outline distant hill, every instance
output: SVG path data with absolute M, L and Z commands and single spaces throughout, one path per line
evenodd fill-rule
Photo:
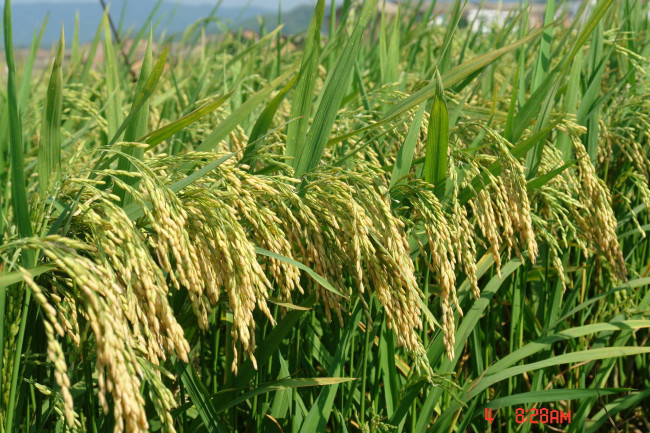
M 48 23 L 44 33 L 42 46 L 47 47 L 58 40 L 62 24 L 64 25 L 67 43 L 71 40 L 75 22 L 75 15 L 79 13 L 79 28 L 80 42 L 88 42 L 92 40 L 97 29 L 103 12 L 99 2 L 91 3 L 70 1 L 55 4 L 50 2 L 20 3 L 12 5 L 14 45 L 18 48 L 28 47 L 31 43 L 35 29 L 41 25 L 45 16 L 49 14 Z M 214 6 L 207 4 L 186 4 L 178 5 L 172 1 L 162 3 L 153 22 L 160 20 L 159 32 L 164 27 L 168 33 L 181 32 L 190 24 L 209 15 Z M 114 0 L 106 2 L 111 4 L 111 15 L 116 25 L 120 22 L 123 6 L 126 2 L 126 8 L 123 15 L 122 29 L 133 28 L 137 31 L 145 22 L 156 4 L 156 0 Z M 245 21 L 256 24 L 252 28 L 257 28 L 257 22 L 254 17 L 271 13 L 270 9 L 251 7 L 246 9 L 232 7 L 219 9 L 216 16 L 220 20 L 237 25 Z
M 289 11 L 283 11 L 281 18 L 284 25 L 282 32 L 284 34 L 295 34 L 307 30 L 312 19 L 314 11 L 314 6 L 310 4 L 295 7 Z M 245 29 L 259 30 L 259 18 L 263 18 L 267 31 L 276 27 L 278 22 L 278 16 L 277 11 L 272 11 L 245 19 L 241 23 L 241 27 Z M 329 9 L 328 7 L 324 15 L 329 16 Z

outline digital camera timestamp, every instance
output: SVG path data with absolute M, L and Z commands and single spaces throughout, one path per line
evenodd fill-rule
M 516 408 L 514 416 L 515 422 L 519 424 L 529 423 L 530 424 L 571 424 L 571 410 L 566 411 L 546 408 L 532 408 L 528 409 L 520 408 Z M 485 420 L 492 423 L 496 416 L 496 412 L 493 413 L 491 408 L 485 408 L 484 413 Z

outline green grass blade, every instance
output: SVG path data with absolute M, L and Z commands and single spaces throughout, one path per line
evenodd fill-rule
M 145 36 L 148 30 L 151 36 L 154 30 L 151 24 L 156 14 L 163 3 L 163 0 L 157 0 L 155 4 L 151 9 L 146 19 L 133 39 L 133 42 L 129 51 L 127 55 L 128 58 L 132 58 L 137 48 L 139 43 Z
M 391 31 L 387 49 L 387 54 L 388 60 L 386 64 L 385 78 L 384 83 L 390 83 L 397 82 L 399 78 L 399 73 L 400 49 L 401 45 L 400 36 L 401 31 L 400 28 L 401 20 L 400 11 L 399 7 L 397 13 L 393 20 L 393 26 Z
M 296 76 L 284 86 L 285 87 L 278 92 L 265 108 L 254 125 L 249 138 L 249 144 L 246 149 L 240 163 L 249 164 L 251 172 L 255 166 L 255 161 L 252 160 L 258 146 L 261 145 L 261 141 L 271 125 L 274 116 L 277 110 L 289 91 L 295 84 L 298 76 Z
M 443 81 L 443 87 L 448 88 L 454 86 L 463 81 L 468 77 L 487 66 L 494 63 L 498 59 L 509 52 L 539 37 L 542 33 L 544 29 L 537 29 L 517 41 L 503 47 L 478 56 L 453 68 L 442 75 Z
M 5 288 L 13 284 L 23 281 L 22 272 L 17 271 L 0 274 L 0 289 L 4 291 Z M 33 277 L 35 277 L 44 273 L 52 270 L 56 268 L 54 265 L 44 265 L 25 270 Z
M 444 98 L 444 92 L 441 79 L 439 73 L 436 73 L 436 81 L 437 87 L 433 100 L 429 120 L 426 148 L 424 175 L 425 181 L 434 185 L 439 185 L 446 180 L 447 173 L 447 157 L 449 142 L 449 123 L 448 112 Z
M 409 130 L 402 146 L 398 152 L 395 163 L 391 175 L 390 187 L 394 186 L 398 181 L 406 176 L 410 171 L 416 146 L 420 133 L 420 129 L 426 106 L 423 104 L 417 111 L 409 128 Z
M 587 426 L 586 433 L 594 433 L 602 430 L 603 424 L 610 422 L 610 417 L 613 417 L 623 410 L 640 406 L 642 402 L 650 397 L 650 389 L 644 389 L 643 391 L 635 392 L 619 398 L 610 403 L 605 405 L 597 414 L 590 419 L 591 423 Z
M 555 28 L 549 24 L 553 22 L 555 14 L 555 0 L 549 0 L 546 4 L 546 8 L 544 18 L 544 25 L 545 29 L 540 41 L 540 46 L 533 74 L 531 91 L 535 91 L 544 80 L 549 70 L 550 60 L 550 53 L 552 34 Z
M 623 388 L 609 388 L 597 390 L 595 389 L 552 389 L 541 391 L 536 391 L 521 393 L 505 397 L 492 400 L 483 407 L 488 408 L 495 408 L 499 409 L 511 406 L 517 406 L 531 404 L 538 404 L 569 400 L 579 400 L 589 398 L 598 397 L 598 391 L 602 396 L 619 394 L 623 392 L 629 391 L 629 389 Z M 483 413 L 483 410 L 479 410 L 478 413 Z
M 18 228 L 18 234 L 22 237 L 31 237 L 33 233 L 29 208 L 27 198 L 23 152 L 24 152 L 20 109 L 17 98 L 16 82 L 11 15 L 11 0 L 6 0 L 4 10 L 4 38 L 7 73 L 7 101 L 6 109 L 9 115 L 9 138 L 10 142 L 9 149 L 9 167 L 11 171 L 11 197 L 15 221 Z M 32 265 L 33 253 L 26 249 L 23 253 L 23 266 L 27 267 Z
M 29 97 L 30 89 L 32 85 L 32 73 L 35 60 L 40 47 L 41 47 L 42 40 L 49 17 L 48 13 L 43 20 L 38 33 L 35 30 L 30 49 L 30 53 L 26 63 L 24 65 L 19 94 L 19 104 L 23 107 Z
M 364 2 L 360 17 L 357 22 L 350 38 L 346 43 L 332 74 L 328 77 L 321 95 L 321 100 L 310 129 L 305 140 L 305 145 L 299 149 L 293 164 L 296 171 L 295 176 L 299 177 L 317 166 L 322 156 L 338 111 L 352 76 L 355 60 L 359 51 L 362 37 L 371 15 L 375 13 L 377 0 L 370 0 Z
M 121 88 L 117 58 L 113 44 L 109 20 L 105 18 L 104 23 L 104 37 L 105 83 L 107 103 L 106 113 L 107 127 L 107 144 L 113 136 L 113 142 L 119 141 L 120 137 L 117 133 L 119 128 L 123 121 L 124 117 L 122 106 Z
M 320 285 L 327 290 L 335 294 L 344 298 L 348 297 L 333 286 L 324 278 L 318 274 L 310 268 L 302 263 L 295 260 L 259 247 L 255 247 L 256 253 L 262 255 L 273 258 L 280 261 L 290 264 L 304 271 L 308 274 Z
M 107 146 L 115 144 L 126 130 L 134 121 L 153 93 L 163 72 L 167 55 L 167 48 L 165 48 L 153 68 L 151 73 L 144 84 L 141 92 L 137 94 L 130 111 L 127 117 L 121 123 L 114 133 Z M 109 166 L 112 161 L 119 157 L 119 153 L 105 159 L 107 154 L 104 152 L 99 160 L 95 164 L 95 168 L 104 168 Z M 111 106 L 111 100 L 106 104 Z
M 624 320 L 622 321 L 615 321 L 608 323 L 600 323 L 585 325 L 564 330 L 555 334 L 552 334 L 527 344 L 497 361 L 486 370 L 485 375 L 487 376 L 498 373 L 522 360 L 535 354 L 545 349 L 551 348 L 554 343 L 567 340 L 579 338 L 587 335 L 601 333 L 650 328 L 650 320 Z
M 259 50 L 262 47 L 269 44 L 281 31 L 284 25 L 280 25 L 272 31 L 266 34 L 253 44 L 247 48 L 238 52 L 232 59 L 230 59 L 226 66 L 230 66 L 240 60 L 247 55 Z
M 326 377 L 324 378 L 287 378 L 274 382 L 263 384 L 220 407 L 216 412 L 221 413 L 239 404 L 247 401 L 256 396 L 272 392 L 307 387 L 325 386 L 336 385 L 356 380 L 355 378 L 333 377 Z
M 81 55 L 79 44 L 79 15 L 78 10 L 75 14 L 75 22 L 73 34 L 71 47 L 70 62 L 73 65 L 78 65 L 80 62 L 80 53 Z
M 41 131 L 41 137 L 38 149 L 39 192 L 44 196 L 49 187 L 49 183 L 53 174 L 60 172 L 61 156 L 61 126 L 63 91 L 63 82 L 62 63 L 65 50 L 64 33 L 62 28 L 56 56 L 49 81 L 44 110 Z
M 449 20 L 448 25 L 443 40 L 441 56 L 439 60 L 437 68 L 440 73 L 445 74 L 451 67 L 451 53 L 450 46 L 463 12 L 464 8 L 467 3 L 461 8 L 461 0 L 456 0 L 447 19 Z
M 164 141 L 174 136 L 174 135 L 188 126 L 196 122 L 205 116 L 211 113 L 225 103 L 235 91 L 230 92 L 204 104 L 190 113 L 171 123 L 149 133 L 138 139 L 138 141 L 149 144 L 148 149 L 151 149 Z
M 5 53 L 7 70 L 7 103 L 9 136 L 9 168 L 11 172 L 11 201 L 14 212 L 15 223 L 20 237 L 31 237 L 33 232 L 31 218 L 27 198 L 23 157 L 24 148 L 23 146 L 22 125 L 17 96 L 12 27 L 12 9 L 10 0 L 5 0 L 3 17 Z M 31 291 L 27 290 L 24 295 L 20 321 L 13 358 L 12 372 L 9 387 L 5 426 L 5 432 L 13 433 L 13 423 L 16 416 L 16 396 L 22 382 L 19 383 L 20 368 L 20 362 L 23 352 L 24 337 L 27 325 L 27 317 L 31 300 Z M 23 267 L 30 268 L 35 265 L 35 256 L 33 251 L 28 249 L 22 249 L 21 256 Z M 5 384 L 0 381 L 0 391 L 5 395 Z M 4 292 L 1 298 L 3 305 L 5 300 Z M 3 327 L 2 340 L 4 344 L 4 324 Z M 5 313 L 4 308 L 1 312 L 3 319 Z
M 149 110 L 149 99 L 161 76 L 165 66 L 168 51 L 166 47 L 154 66 L 152 66 L 153 62 L 152 52 L 153 38 L 150 33 L 149 42 L 143 60 L 138 81 L 136 85 L 135 92 L 136 97 L 134 101 L 127 119 L 124 137 L 124 141 L 134 141 L 145 135 L 147 131 Z
M 469 76 L 482 69 L 510 51 L 524 44 L 533 40 L 541 34 L 541 30 L 537 30 L 532 32 L 525 37 L 511 44 L 483 55 L 477 57 L 453 68 L 446 74 L 442 76 L 443 88 L 448 88 L 464 80 Z M 372 124 L 344 134 L 331 138 L 327 144 L 331 145 L 339 143 L 361 133 L 366 132 L 387 124 L 403 115 L 403 114 L 429 99 L 433 97 L 436 93 L 437 85 L 434 79 L 429 84 L 399 102 L 392 107 L 381 120 Z
M 307 35 L 301 66 L 298 76 L 296 88 L 293 98 L 287 131 L 286 148 L 286 156 L 294 158 L 297 154 L 299 144 L 303 142 L 308 127 L 313 105 L 315 84 L 318 77 L 318 68 L 321 49 L 320 36 L 325 6 L 325 0 L 319 0 L 316 6 L 315 10 Z
M 564 104 L 564 110 L 570 114 L 576 114 L 577 107 L 580 94 L 580 80 L 583 63 L 582 51 L 579 51 L 576 56 L 570 72 Z M 573 153 L 569 135 L 559 131 L 559 137 L 557 141 L 557 145 L 564 157 L 565 161 L 569 160 Z
M 511 367 L 494 374 L 483 377 L 476 382 L 471 391 L 464 396 L 462 400 L 466 401 L 476 396 L 486 389 L 490 386 L 495 384 L 510 377 L 544 368 L 554 366 L 573 363 L 588 362 L 650 353 L 650 347 L 601 347 L 603 348 L 590 349 L 563 354 L 539 361 L 528 364 Z
M 208 151 L 213 149 L 221 140 L 225 139 L 229 132 L 233 130 L 238 125 L 242 123 L 253 111 L 258 108 L 263 101 L 268 98 L 272 91 L 276 89 L 279 85 L 288 79 L 294 72 L 294 67 L 290 68 L 268 85 L 250 97 L 240 106 L 231 113 L 231 115 L 218 125 L 195 150 L 200 151 Z
M 101 40 L 101 36 L 104 29 L 104 23 L 107 19 L 106 11 L 104 12 L 101 23 L 98 27 L 89 48 L 88 49 L 85 63 L 78 81 L 81 83 L 85 83 L 88 82 L 88 77 L 95 61 L 95 57 L 97 52 L 97 49 Z
M 189 396 L 204 424 L 210 431 L 215 432 L 226 431 L 219 421 L 218 412 L 209 397 L 207 389 L 197 374 L 196 370 L 192 364 L 186 364 L 181 361 L 176 361 L 175 366 L 178 373 Z
M 159 79 L 164 67 L 164 61 L 156 64 L 160 68 L 152 72 L 152 65 L 153 61 L 152 54 L 152 34 L 150 34 L 149 41 L 143 60 L 138 81 L 136 85 L 135 92 L 136 97 L 132 105 L 131 110 L 124 123 L 126 125 L 124 133 L 124 140 L 127 142 L 133 142 L 142 136 L 146 134 L 148 128 L 149 106 L 149 97 L 151 93 L 145 98 L 141 97 L 147 90 L 146 86 L 149 76 L 153 73 L 157 74 Z M 123 146 L 121 150 L 124 154 L 133 156 L 141 160 L 144 153 L 144 149 L 132 146 Z M 125 156 L 120 156 L 118 162 L 118 170 L 127 171 L 133 171 L 134 167 Z M 129 200 L 125 190 L 121 189 L 116 184 L 114 192 L 120 199 L 122 206 L 128 204 Z M 132 177 L 123 176 L 122 181 L 132 185 L 137 184 L 137 179 Z M 151 90 L 152 92 L 156 83 L 152 83 Z M 164 53 L 166 58 L 166 49 Z
M 338 384 L 334 384 L 326 387 L 322 390 L 314 403 L 301 427 L 301 431 L 307 431 L 311 432 L 324 431 L 330 416 L 338 388 Z M 347 322 L 346 327 L 342 330 L 341 337 L 338 343 L 336 353 L 328 371 L 328 377 L 339 377 L 343 372 L 343 367 L 349 344 L 356 327 L 361 317 L 362 308 L 360 302 L 351 315 L 351 317 L 346 318 Z

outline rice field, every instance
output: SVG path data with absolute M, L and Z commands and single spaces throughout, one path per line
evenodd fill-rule
M 11 0 L 4 1 L 4 58 L 0 101 L 0 432 L 179 432 L 637 432 L 650 431 L 650 243 L 646 236 L 650 229 L 650 18 L 648 2 L 627 0 L 584 1 L 573 17 L 564 1 L 547 1 L 542 25 L 534 25 L 525 3 L 500 24 L 468 19 L 465 2 L 455 1 L 438 21 L 435 2 L 405 2 L 393 13 L 378 0 L 317 3 L 307 32 L 284 36 L 277 21 L 261 20 L 259 32 L 209 32 L 219 10 L 177 36 L 165 33 L 153 15 L 140 29 L 116 33 L 106 13 L 92 43 L 79 43 L 78 28 L 63 30 L 45 69 L 35 68 L 38 33 L 29 55 L 17 64 L 12 42 Z

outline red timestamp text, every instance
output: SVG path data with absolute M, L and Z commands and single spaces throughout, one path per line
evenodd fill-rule
M 529 423 L 530 424 L 571 424 L 571 410 L 566 411 L 546 408 L 532 408 L 528 409 L 518 408 L 515 411 L 515 422 L 519 424 Z M 491 423 L 495 419 L 496 413 L 493 414 L 491 408 L 485 408 L 484 415 L 485 420 Z

